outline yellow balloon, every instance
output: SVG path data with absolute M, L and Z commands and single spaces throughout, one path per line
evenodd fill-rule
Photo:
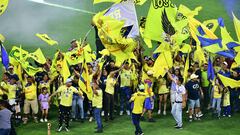
M 0 0 L 0 15 L 2 15 L 5 11 L 7 8 L 9 1 L 10 0 Z

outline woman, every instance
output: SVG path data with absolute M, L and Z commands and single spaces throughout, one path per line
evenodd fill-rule
M 166 110 L 167 102 L 169 91 L 168 87 L 167 89 L 166 75 L 164 78 L 160 78 L 158 81 L 160 85 L 158 89 L 159 99 L 159 108 L 158 113 L 160 116 L 162 109 L 162 103 L 164 107 L 163 110 L 163 115 L 166 115 Z

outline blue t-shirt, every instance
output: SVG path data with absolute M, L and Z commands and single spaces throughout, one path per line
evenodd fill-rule
M 192 100 L 196 100 L 199 99 L 200 96 L 199 95 L 200 87 L 199 82 L 190 80 L 190 81 L 186 83 L 186 86 L 185 86 L 188 92 L 188 98 Z
M 10 129 L 11 127 L 11 121 L 10 123 L 11 116 L 11 111 L 5 108 L 6 109 L 0 110 L 0 129 Z

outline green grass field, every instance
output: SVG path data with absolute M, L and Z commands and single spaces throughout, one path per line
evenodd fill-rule
M 184 126 L 183 130 L 176 130 L 173 126 L 175 123 L 173 118 L 170 114 L 170 112 L 168 112 L 167 116 L 153 116 L 158 121 L 155 123 L 141 122 L 142 129 L 146 135 L 203 135 L 207 134 L 212 135 L 238 135 L 240 132 L 239 124 L 240 126 L 240 114 L 235 115 L 231 118 L 223 118 L 219 120 L 215 118 L 212 118 L 210 114 L 206 116 L 200 121 L 194 121 L 191 123 L 188 122 L 186 118 L 187 114 L 184 114 Z M 58 125 L 57 120 L 57 114 L 55 110 L 50 113 L 50 121 L 49 121 L 52 125 L 51 135 L 90 135 L 94 134 L 95 129 L 96 125 L 94 121 L 90 124 L 87 120 L 83 123 L 77 122 L 70 122 L 70 132 L 63 131 L 61 132 L 56 132 L 57 126 Z M 135 130 L 133 125 L 132 125 L 130 117 L 126 116 L 116 116 L 115 114 L 116 118 L 113 122 L 104 123 L 103 121 L 104 131 L 103 135 L 133 135 Z M 47 135 L 47 123 L 33 123 L 31 122 L 26 125 L 22 125 L 17 128 L 18 135 Z
M 27 0 L 10 0 L 9 6 L 7 10 L 0 18 L 0 33 L 6 37 L 5 47 L 9 52 L 13 45 L 22 45 L 22 48 L 32 52 L 39 47 L 42 49 L 44 54 L 48 57 L 53 57 L 54 53 L 57 49 L 66 50 L 69 46 L 69 42 L 74 38 L 78 39 L 83 38 L 87 31 L 91 28 L 90 23 L 93 15 L 85 13 L 34 3 Z M 146 122 L 142 122 L 142 128 L 146 135 L 201 135 L 205 134 L 214 135 L 238 135 L 240 132 L 240 115 L 238 114 L 231 118 L 226 118 L 219 120 L 211 119 L 211 117 L 205 118 L 199 122 L 194 122 L 190 124 L 185 121 L 184 124 L 184 130 L 178 131 L 173 129 L 174 121 L 169 113 L 167 117 L 162 117 L 156 116 L 157 122 L 153 124 Z M 193 9 L 198 6 L 204 7 L 197 17 L 200 21 L 211 19 L 216 19 L 220 17 L 224 18 L 228 30 L 234 39 L 236 39 L 236 37 L 232 21 L 228 14 L 224 5 L 223 0 L 172 0 L 176 5 L 183 4 Z M 111 123 L 104 123 L 104 135 L 129 135 L 134 133 L 134 127 L 132 126 L 130 118 L 124 116 L 117 118 Z M 50 116 L 50 121 L 52 124 L 52 135 L 59 134 L 57 135 L 74 135 L 72 134 L 81 135 L 89 135 L 93 134 L 95 124 L 86 122 L 83 124 L 79 122 L 72 122 L 71 124 L 70 133 L 63 132 L 61 133 L 57 133 L 54 131 L 57 126 L 57 115 L 56 111 L 51 111 Z M 45 1 L 93 12 L 98 12 L 110 6 L 110 4 L 104 4 L 92 5 L 92 0 L 47 0 Z M 18 135 L 47 135 L 47 127 L 46 123 L 33 124 L 31 122 L 27 125 L 22 125 L 17 128 Z M 48 46 L 34 35 L 39 32 L 48 34 L 51 37 L 59 42 L 59 46 Z M 136 7 L 138 16 L 147 16 L 150 0 L 145 5 Z M 88 37 L 88 41 L 95 49 L 94 31 L 92 31 Z M 234 9 L 240 9 L 240 1 L 235 0 L 236 2 Z M 220 36 L 219 29 L 216 34 Z M 147 52 L 151 52 L 153 50 L 147 50 Z

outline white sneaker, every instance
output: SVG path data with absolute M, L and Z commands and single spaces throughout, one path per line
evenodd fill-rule
M 65 127 L 65 131 L 68 132 L 69 132 L 69 129 Z
M 228 115 L 229 119 L 231 116 L 232 115 Z
M 202 117 L 203 115 L 202 111 L 201 113 L 200 111 L 198 114 L 198 117 Z
M 94 117 L 90 117 L 89 120 L 89 122 L 92 122 L 93 118 Z
M 62 131 L 62 126 L 58 128 L 57 131 L 60 132 Z
M 166 111 L 163 111 L 163 115 L 165 116 L 166 115 Z
M 45 118 L 44 121 L 47 122 L 49 121 Z
M 161 110 L 158 110 L 158 115 L 161 115 Z
M 123 115 L 123 111 L 120 111 L 120 114 L 118 115 L 122 116 Z
M 101 114 L 101 116 L 104 116 L 104 111 L 102 111 Z
M 42 119 L 40 119 L 40 122 L 44 122 L 44 120 Z
M 129 117 L 130 115 L 130 111 L 128 109 L 126 112 Z

